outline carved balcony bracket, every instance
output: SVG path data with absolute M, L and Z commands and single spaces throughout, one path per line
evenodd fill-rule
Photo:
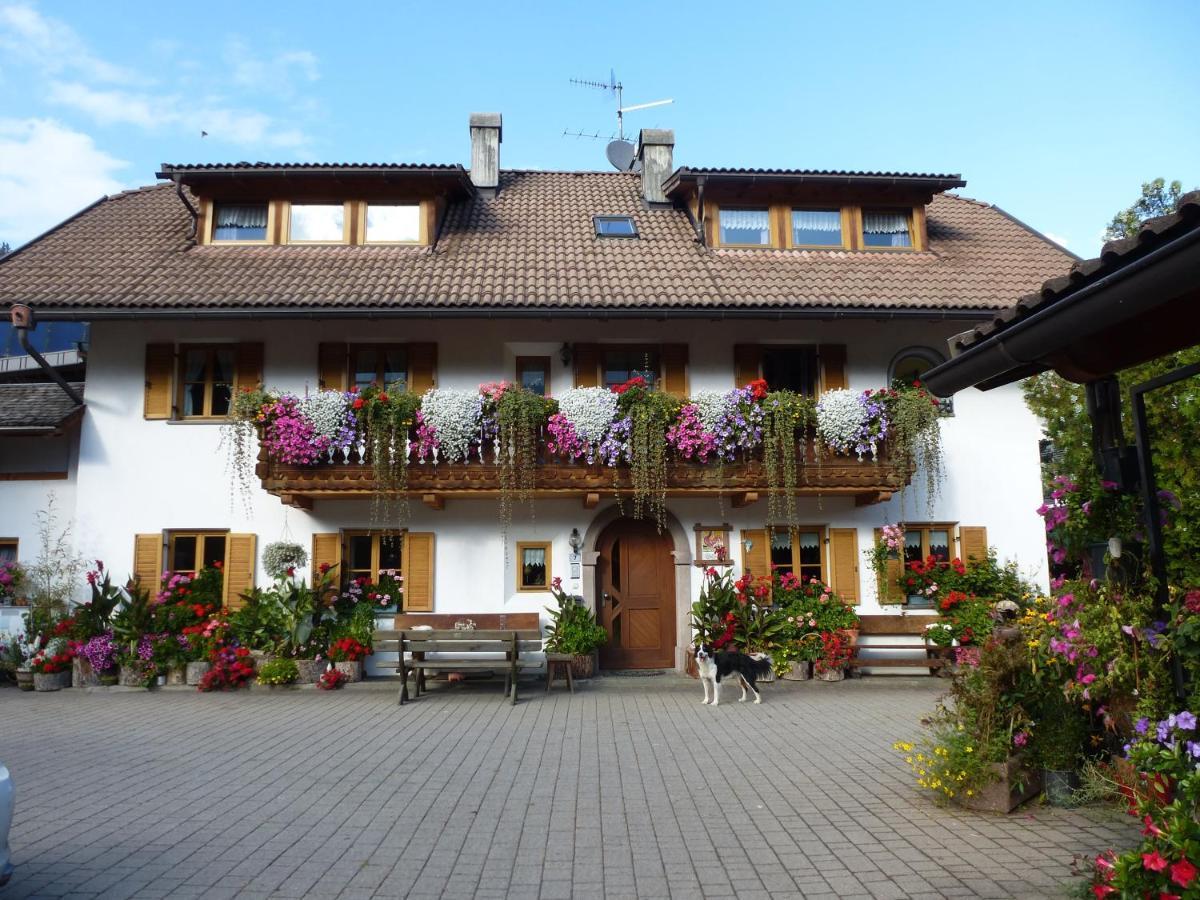
M 444 509 L 445 505 L 445 497 L 441 494 L 427 493 L 422 495 L 422 501 L 429 509 L 439 511 Z

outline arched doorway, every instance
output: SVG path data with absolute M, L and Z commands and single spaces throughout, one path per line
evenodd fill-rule
M 653 521 L 618 518 L 605 527 L 596 544 L 597 556 L 595 567 L 597 618 L 609 633 L 609 641 L 600 650 L 600 666 L 606 669 L 669 668 L 675 666 L 676 620 L 676 596 L 674 546 L 671 536 L 658 530 Z

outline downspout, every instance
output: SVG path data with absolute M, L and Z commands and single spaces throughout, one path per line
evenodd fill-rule
M 11 321 L 20 345 L 25 351 L 69 397 L 78 406 L 85 405 L 82 397 L 44 358 L 29 342 L 28 331 L 35 327 L 33 309 L 20 303 L 12 307 L 10 313 Z
M 187 198 L 183 191 L 183 186 L 180 176 L 176 175 L 173 179 L 176 187 L 176 193 L 178 197 L 187 209 L 192 218 L 192 227 L 188 236 L 189 240 L 195 241 L 197 236 L 200 213 Z
M 706 213 L 704 201 L 704 193 L 706 178 L 702 176 L 697 179 L 698 190 L 697 194 L 699 217 L 699 228 L 701 245 L 707 247 L 707 226 Z

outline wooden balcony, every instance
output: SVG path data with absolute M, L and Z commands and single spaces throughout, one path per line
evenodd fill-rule
M 373 468 L 353 451 L 307 467 L 274 463 L 261 448 L 256 472 L 265 490 L 288 505 L 309 510 L 316 500 L 368 498 L 379 492 Z M 885 453 L 879 462 L 826 454 L 818 458 L 810 443 L 796 454 L 805 461 L 798 465 L 796 493 L 800 496 L 853 496 L 858 506 L 886 501 L 906 484 L 913 474 L 890 462 Z M 723 464 L 668 461 L 667 494 L 672 497 L 729 497 L 733 506 L 745 506 L 767 496 L 768 484 L 762 459 L 758 457 Z M 500 468 L 486 451 L 483 460 L 476 457 L 465 463 L 411 462 L 408 467 L 407 495 L 440 510 L 447 500 L 497 497 L 500 493 Z M 595 507 L 604 496 L 630 496 L 632 490 L 628 468 L 568 460 L 542 451 L 535 469 L 533 494 L 536 498 L 577 497 L 588 508 Z

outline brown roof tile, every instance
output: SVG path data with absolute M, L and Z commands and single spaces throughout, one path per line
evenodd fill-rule
M 11 384 L 0 384 L 0 428 L 56 428 L 83 407 L 75 404 L 56 383 L 15 383 Z M 84 389 L 84 383 L 78 382 L 71 385 L 81 394 Z
M 498 196 L 451 203 L 437 249 L 379 246 L 193 246 L 188 238 L 192 220 L 168 184 L 148 187 L 107 198 L 0 262 L 0 303 L 25 302 L 38 308 L 85 311 L 100 308 L 485 308 L 490 307 L 779 309 L 801 307 L 881 309 L 996 309 L 1072 260 L 1069 254 L 992 206 L 952 195 L 936 195 L 928 208 L 929 252 L 917 253 L 705 249 L 682 211 L 643 209 L 639 176 L 624 173 L 504 171 Z M 590 218 L 597 214 L 633 215 L 641 237 L 636 240 L 597 239 Z

